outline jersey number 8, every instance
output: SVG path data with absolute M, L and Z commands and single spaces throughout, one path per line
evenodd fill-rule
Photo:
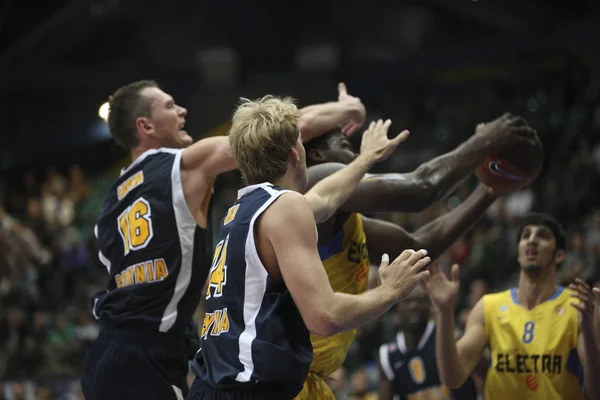
M 529 321 L 525 323 L 524 328 L 524 332 L 522 338 L 523 343 L 527 344 L 531 343 L 534 337 L 534 332 L 535 324 L 533 321 Z
M 138 250 L 147 246 L 153 236 L 153 231 L 150 217 L 151 213 L 150 204 L 143 198 L 139 198 L 119 215 L 118 220 L 118 229 L 124 244 L 124 254 L 126 255 L 132 250 Z

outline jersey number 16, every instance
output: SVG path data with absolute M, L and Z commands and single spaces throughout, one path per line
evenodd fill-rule
M 140 197 L 135 201 L 120 214 L 118 218 L 118 229 L 124 244 L 124 254 L 126 255 L 132 250 L 138 250 L 147 246 L 153 236 L 153 232 L 151 220 L 151 209 L 150 205 L 145 199 Z

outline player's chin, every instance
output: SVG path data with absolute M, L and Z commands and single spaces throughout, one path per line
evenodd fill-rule
M 523 264 L 522 263 L 521 267 L 523 270 L 530 271 L 539 271 L 541 268 L 540 264 L 536 262 L 535 263 L 531 262 L 527 262 Z
M 191 136 L 185 131 L 181 129 L 178 133 L 178 138 L 182 148 L 184 148 L 190 146 L 193 142 L 193 140 Z

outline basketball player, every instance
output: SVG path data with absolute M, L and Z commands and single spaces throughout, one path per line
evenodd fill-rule
M 525 218 L 519 234 L 518 259 L 521 269 L 518 287 L 503 292 L 486 295 L 477 303 L 469 315 L 464 335 L 456 343 L 454 337 L 454 312 L 459 285 L 457 264 L 452 267 L 452 279 L 448 280 L 443 272 L 434 266 L 431 275 L 423 284 L 430 297 L 439 310 L 436 337 L 437 363 L 442 382 L 451 387 L 461 386 L 480 358 L 486 346 L 490 346 L 492 359 L 485 383 L 484 396 L 488 400 L 525 398 L 532 399 L 599 399 L 600 354 L 594 336 L 593 320 L 594 308 L 592 289 L 579 278 L 566 289 L 556 285 L 556 268 L 565 258 L 566 242 L 562 228 L 551 216 L 543 214 L 530 214 Z
M 411 173 L 371 175 L 361 181 L 348 200 L 331 219 L 318 225 L 319 253 L 334 291 L 355 294 L 363 293 L 367 288 L 367 278 L 370 264 L 375 265 L 384 252 L 395 258 L 405 248 L 426 248 L 434 259 L 444 252 L 456 239 L 469 230 L 496 198 L 495 192 L 481 184 L 459 207 L 411 233 L 394 224 L 364 216 L 359 213 L 396 212 L 417 212 L 444 198 L 461 181 L 470 174 L 489 155 L 503 148 L 521 142 L 529 143 L 535 133 L 521 118 L 506 115 L 479 127 L 472 137 L 453 151 L 427 162 Z M 325 379 L 343 364 L 349 348 L 357 333 L 353 329 L 328 338 L 311 335 L 314 353 L 312 366 L 304 389 L 298 397 L 299 400 L 309 400 L 319 392 L 324 399 L 334 399 Z M 309 179 L 310 183 L 318 181 L 325 174 L 336 170 L 356 157 L 346 136 L 338 129 L 317 138 L 306 144 Z
M 238 198 L 222 220 L 209 280 L 206 304 L 207 309 L 202 331 L 203 346 L 192 367 L 197 377 L 190 391 L 189 399 L 291 399 L 301 391 L 312 357 L 309 330 L 325 337 L 355 327 L 377 318 L 391 306 L 409 293 L 428 271 L 417 272 L 430 261 L 424 250 L 403 252 L 391 265 L 385 257 L 379 272 L 382 285 L 357 297 L 333 292 L 319 258 L 315 220 L 322 221 L 328 219 L 339 205 L 345 201 L 356 184 L 377 159 L 386 158 L 401 139 L 387 140 L 387 131 L 391 122 L 372 124 L 364 135 L 361 155 L 344 169 L 353 179 L 336 179 L 337 174 L 319 183 L 304 195 L 300 194 L 308 183 L 305 155 L 298 128 L 298 109 L 289 99 L 279 99 L 268 96 L 258 101 L 244 101 L 233 115 L 230 139 L 232 150 L 247 187 L 239 191 Z M 342 194 L 330 202 L 324 202 L 316 190 Z
M 121 176 L 109 191 L 95 230 L 98 241 L 100 259 L 107 269 L 110 277 L 107 290 L 96 294 L 92 301 L 94 315 L 103 326 L 102 332 L 86 354 L 81 382 L 86 399 L 156 398 L 167 399 L 183 398 L 187 392 L 186 376 L 188 367 L 186 351 L 197 334 L 191 321 L 210 267 L 207 210 L 214 178 L 220 173 L 235 168 L 235 161 L 230 155 L 229 139 L 225 136 L 194 141 L 184 130 L 186 111 L 152 81 L 138 81 L 118 89 L 110 100 L 109 129 L 116 142 L 130 153 L 132 164 L 121 171 Z M 335 118 L 340 121 L 361 121 L 364 111 L 362 103 L 310 106 L 299 120 L 308 137 L 314 137 L 320 121 Z
M 419 285 L 406 299 L 399 303 L 396 307 L 401 329 L 398 333 L 395 341 L 382 345 L 379 351 L 379 400 L 391 400 L 395 398 L 401 400 L 431 399 L 446 400 L 473 400 L 477 398 L 474 384 L 470 377 L 459 389 L 451 390 L 440 382 L 436 365 L 435 323 L 430 320 L 431 310 L 431 303 L 424 289 Z

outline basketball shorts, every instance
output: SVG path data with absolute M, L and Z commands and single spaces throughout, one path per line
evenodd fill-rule
M 284 385 L 266 384 L 238 384 L 232 387 L 216 389 L 208 386 L 200 379 L 196 378 L 193 383 L 186 400 L 290 400 L 294 397 L 289 395 L 290 388 Z
M 186 379 L 188 371 L 188 359 L 183 339 L 175 340 L 167 334 L 153 332 L 103 329 L 99 336 L 91 345 L 84 358 L 81 386 L 86 400 L 115 400 L 148 399 L 183 400 L 187 394 L 188 388 Z
M 336 398 L 328 385 L 326 381 L 322 376 L 309 372 L 307 378 L 305 382 L 302 390 L 297 396 L 294 400 L 335 400 Z

